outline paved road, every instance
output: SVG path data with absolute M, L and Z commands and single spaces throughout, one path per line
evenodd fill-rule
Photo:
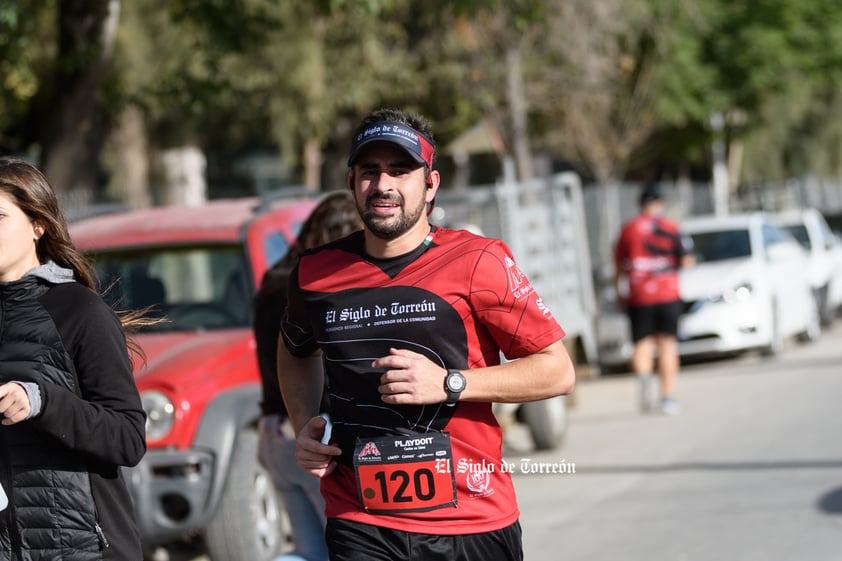
M 682 413 L 674 418 L 638 413 L 635 380 L 628 375 L 611 375 L 578 383 L 566 442 L 559 451 L 537 454 L 531 451 L 526 432 L 519 427 L 508 434 L 506 460 L 513 465 L 520 503 L 527 561 L 842 561 L 842 320 L 816 343 L 803 346 L 793 344 L 777 359 L 763 359 L 753 356 L 685 366 L 678 383 Z M 575 473 L 523 475 L 524 457 L 531 469 L 575 465 Z M 208 557 L 175 547 L 169 561 L 208 561 Z
M 741 561 L 842 560 L 842 322 L 816 342 L 805 346 L 794 344 L 775 360 L 747 357 L 692 365 L 683 369 L 678 386 L 682 412 L 677 417 L 643 416 L 636 409 L 636 384 L 629 375 L 609 376 L 581 382 L 576 390 L 567 439 L 560 451 L 539 454 L 509 449 L 507 459 L 518 466 L 526 456 L 532 465 L 575 464 L 575 474 L 525 475 L 514 471 L 520 501 L 527 561 Z

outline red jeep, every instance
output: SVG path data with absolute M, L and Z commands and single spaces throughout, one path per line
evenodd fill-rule
M 282 528 L 282 510 L 269 478 L 257 463 L 255 426 L 259 415 L 260 384 L 251 323 L 253 294 L 266 268 L 283 256 L 317 199 L 303 194 L 269 201 L 252 198 L 213 201 L 199 206 L 169 206 L 98 216 L 70 224 L 74 243 L 94 259 L 98 280 L 116 309 L 139 309 L 152 306 L 151 311 L 168 319 L 135 336 L 148 357 L 145 367 L 137 364 L 135 376 L 147 416 L 147 453 L 139 465 L 127 473 L 146 550 L 187 536 L 202 537 L 211 558 L 229 561 L 261 561 L 271 559 L 285 547 L 286 536 Z

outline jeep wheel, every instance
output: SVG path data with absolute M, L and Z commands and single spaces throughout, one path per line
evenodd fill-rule
M 560 445 L 565 433 L 567 420 L 566 405 L 564 395 L 549 399 L 522 404 L 521 416 L 523 420 L 529 428 L 536 450 L 549 450 L 554 449 Z
M 239 561 L 268 561 L 281 553 L 287 545 L 289 529 L 281 501 L 275 490 L 270 476 L 257 461 L 257 435 L 255 431 L 247 429 L 240 432 L 233 454 L 225 490 L 212 520 L 205 529 L 204 536 L 209 556 L 212 560 Z

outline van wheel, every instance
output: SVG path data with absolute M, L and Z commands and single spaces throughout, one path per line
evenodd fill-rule
M 818 309 L 820 322 L 821 326 L 830 326 L 834 322 L 835 316 L 835 310 L 830 306 L 829 297 L 829 285 L 826 285 L 814 291 L 814 296 Z
M 773 357 L 779 355 L 782 351 L 784 347 L 784 339 L 779 325 L 778 316 L 776 309 L 776 303 L 772 301 L 771 306 L 772 310 L 771 317 L 771 327 L 772 331 L 769 342 L 760 349 L 760 354 L 765 357 Z
M 553 398 L 522 404 L 520 413 L 524 423 L 528 426 L 536 450 L 549 450 L 557 448 L 561 444 L 566 430 L 567 420 L 566 402 L 564 396 L 558 396 Z
M 287 545 L 290 532 L 284 509 L 270 476 L 257 461 L 257 433 L 253 430 L 245 429 L 238 435 L 224 492 L 214 516 L 203 532 L 209 558 L 230 561 L 268 561 L 281 553 Z
M 817 303 L 814 302 L 806 329 L 797 335 L 799 342 L 807 343 L 815 341 L 821 336 L 821 317 L 820 310 Z

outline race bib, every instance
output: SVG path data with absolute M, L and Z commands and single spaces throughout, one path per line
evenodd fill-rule
M 455 476 L 452 464 L 452 453 L 449 433 L 436 432 L 407 436 L 390 436 L 367 439 L 357 438 L 354 454 L 354 465 L 359 496 L 362 507 L 368 512 L 397 514 L 409 512 L 421 512 L 457 505 Z

